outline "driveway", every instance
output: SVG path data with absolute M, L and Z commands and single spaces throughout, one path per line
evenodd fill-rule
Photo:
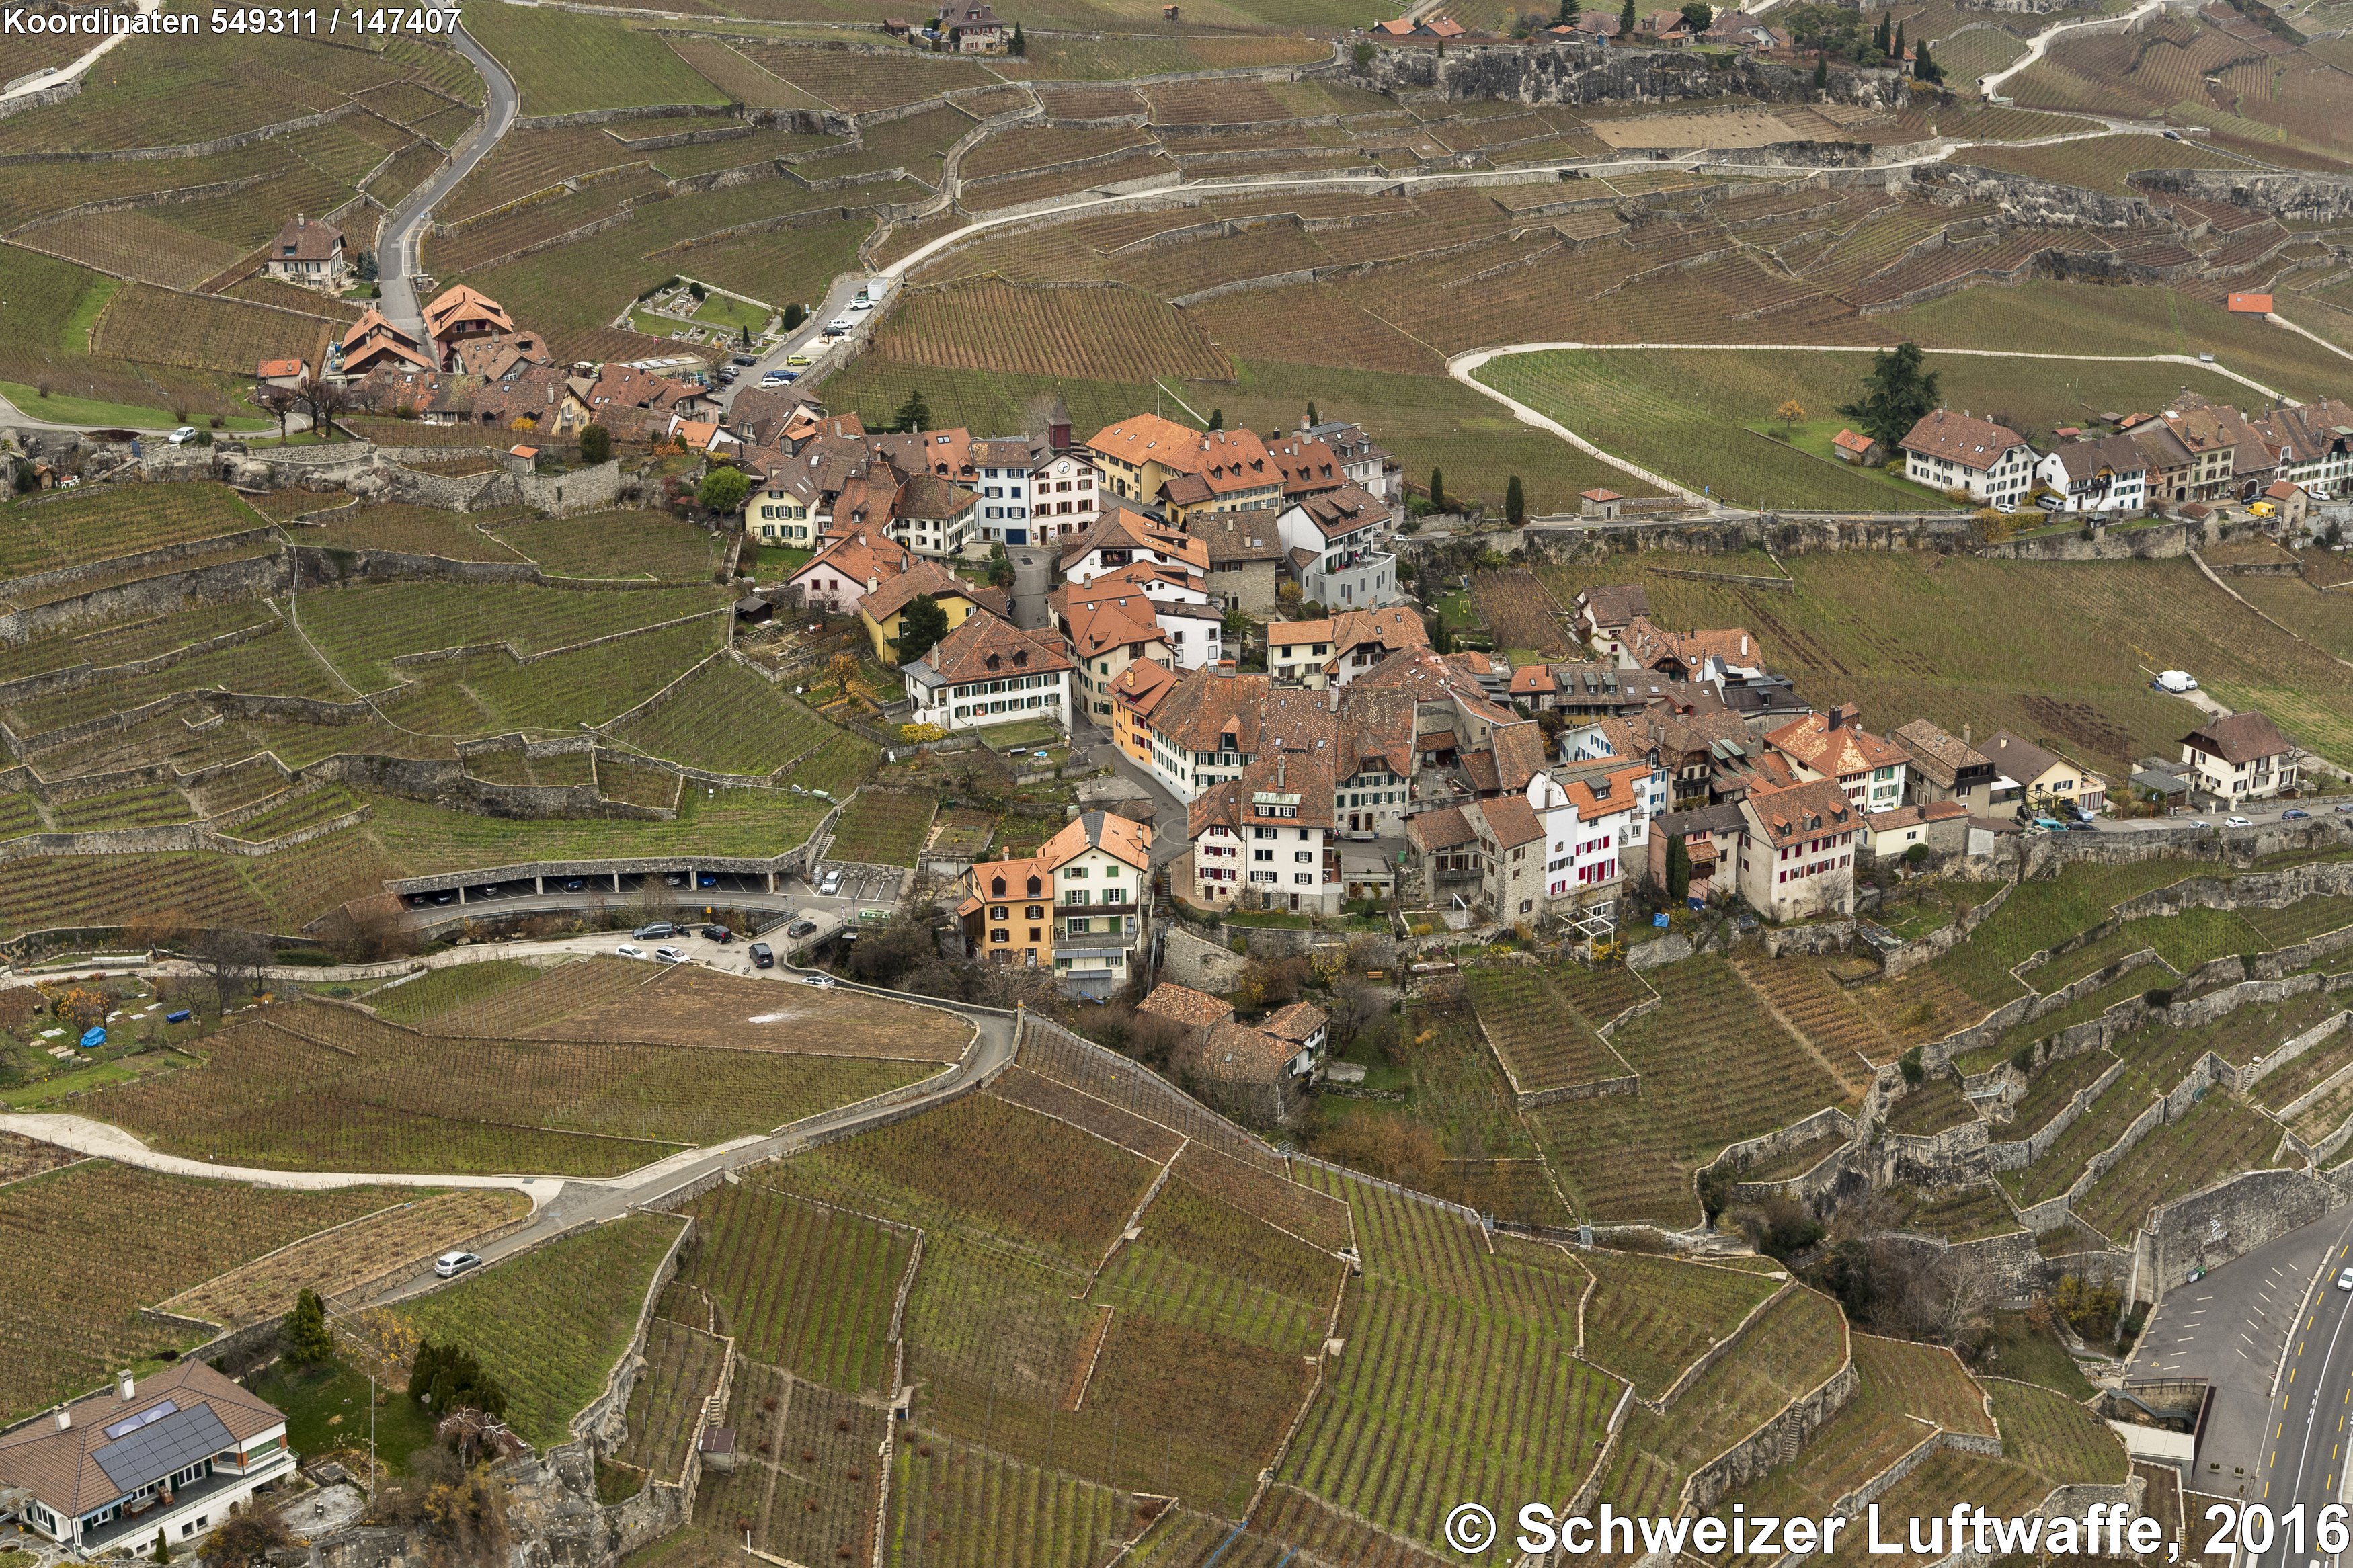
M 807 321 L 744 371 L 739 380 L 723 394 L 723 406 L 731 410 L 737 393 L 755 386 L 768 372 L 786 369 L 786 361 L 794 354 L 807 353 L 817 362 L 797 374 L 804 379 L 827 372 L 846 358 L 846 345 L 871 330 L 870 324 L 881 310 L 853 311 L 850 308 L 860 289 L 867 285 L 870 274 L 856 271 L 838 276 Z M 819 354 L 812 346 L 820 340 L 826 322 L 844 316 L 857 324 L 849 339 L 828 353 Z

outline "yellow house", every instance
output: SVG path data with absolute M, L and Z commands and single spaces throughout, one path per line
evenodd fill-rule
M 806 550 L 819 549 L 823 527 L 819 513 L 820 490 L 813 476 L 802 469 L 780 468 L 759 477 L 745 498 L 743 521 L 746 533 L 763 543 Z
M 962 626 L 975 612 L 1007 615 L 1008 607 L 1004 591 L 987 588 L 962 579 L 934 563 L 919 560 L 859 599 L 858 612 L 878 660 L 889 666 L 898 663 L 892 642 L 902 633 L 904 610 L 917 596 L 931 595 L 945 613 L 949 631 Z

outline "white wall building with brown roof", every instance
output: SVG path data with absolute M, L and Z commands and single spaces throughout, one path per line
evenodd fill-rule
M 1834 781 L 1819 780 L 1775 789 L 1754 789 L 1740 805 L 1746 828 L 1738 854 L 1738 886 L 1745 900 L 1759 913 L 1778 921 L 1853 913 L 1853 863 L 1862 830 L 1862 815 Z
M 21 1526 L 80 1555 L 119 1549 L 144 1557 L 159 1533 L 174 1551 L 184 1551 L 252 1500 L 257 1489 L 292 1473 L 298 1458 L 288 1447 L 284 1415 L 199 1360 L 185 1360 L 140 1380 L 124 1372 L 112 1388 L 81 1398 L 0 1435 L 0 1494 L 22 1492 L 15 1507 Z
M 1066 729 L 1071 721 L 1072 665 L 1060 636 L 1049 631 L 1021 631 L 987 611 L 976 611 L 939 642 L 924 658 L 900 667 L 914 707 L 913 721 L 952 731 L 1030 719 L 1047 719 Z
M 1310 751 L 1281 750 L 1250 763 L 1235 779 L 1203 791 L 1188 808 L 1188 826 L 1195 847 L 1196 900 L 1206 907 L 1234 907 L 1338 914 L 1344 888 L 1332 839 L 1334 780 L 1331 761 Z
M 1962 490 L 1980 504 L 2014 505 L 2021 502 L 2034 485 L 2038 456 L 2022 435 L 1993 422 L 1947 409 L 1937 409 L 1922 417 L 1898 444 L 1905 456 L 1906 478 L 1940 491 Z
M 351 271 L 342 231 L 326 221 L 298 215 L 282 227 L 268 249 L 264 272 L 272 279 L 337 295 L 348 285 Z
M 2253 710 L 2208 721 L 2181 740 L 2181 758 L 2189 766 L 2194 801 L 2202 806 L 2211 799 L 2212 809 L 2232 809 L 2249 800 L 2270 798 L 2299 787 L 2300 774 L 2295 748 L 2263 712 Z
M 1807 781 L 1827 778 L 1837 782 L 1850 799 L 1864 811 L 1890 810 L 1903 803 L 1910 754 L 1903 746 L 1862 730 L 1857 710 L 1851 703 L 1803 718 L 1767 732 L 1762 739 L 1788 762 L 1796 777 Z

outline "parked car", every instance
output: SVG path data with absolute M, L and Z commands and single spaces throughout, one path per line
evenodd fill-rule
M 666 885 L 672 888 L 683 888 L 686 884 L 686 878 L 684 873 L 672 873 L 666 876 L 665 880 Z
M 2308 819 L 2311 814 L 2305 809 L 2293 807 L 2282 812 L 2280 818 L 2284 821 Z
M 832 976 L 818 973 L 804 973 L 801 977 L 802 983 L 819 988 L 834 988 L 837 983 Z
M 2338 803 L 2334 808 L 2335 812 L 2341 815 L 2353 815 L 2353 802 Z
M 797 369 L 808 367 L 814 362 L 807 353 L 796 353 L 787 357 L 786 366 Z
M 2092 821 L 2084 817 L 2065 822 L 2066 830 L 2073 832 L 2096 832 L 2096 825 Z
M 717 887 L 717 877 L 713 874 L 705 873 L 699 876 L 697 879 L 697 887 L 703 889 L 712 889 Z
M 843 879 L 843 872 L 838 868 L 827 872 L 819 887 L 819 891 L 822 896 L 835 896 L 839 891 Z
M 701 934 L 704 939 L 723 944 L 733 941 L 734 933 L 732 929 L 723 924 L 712 923 L 703 926 L 701 930 Z
M 563 890 L 568 893 L 576 893 L 584 891 L 586 888 L 585 879 L 573 879 L 565 881 L 563 886 Z
M 818 929 L 815 921 L 804 919 L 795 921 L 787 926 L 786 933 L 788 938 L 796 939 L 808 935 Z
M 483 1260 L 478 1254 L 463 1251 L 447 1251 L 435 1259 L 434 1268 L 437 1277 L 449 1279 L 481 1265 Z
M 676 928 L 671 922 L 653 922 L 632 931 L 632 937 L 638 941 L 657 941 L 670 938 L 676 934 Z
M 781 371 L 772 371 L 763 375 L 760 384 L 763 389 L 766 389 L 787 384 L 795 378 L 787 373 Z
M 868 311 L 874 308 L 873 301 L 861 298 L 853 301 L 849 307 L 851 311 Z
M 2251 819 L 2242 816 L 2232 815 L 2226 818 L 2226 826 L 2232 827 L 2249 827 L 2253 826 Z
M 169 445 L 175 447 L 182 446 L 195 439 L 198 433 L 195 427 L 184 425 L 172 431 L 167 438 Z
M 617 955 L 633 959 L 641 959 L 647 956 L 645 951 L 642 947 L 630 943 L 624 943 L 616 948 Z
M 433 903 L 437 905 L 445 905 L 455 901 L 458 896 L 454 890 L 439 890 L 431 895 Z
M 688 956 L 684 950 L 674 946 L 665 945 L 656 948 L 655 955 L 656 961 L 669 963 L 674 963 L 685 962 Z
M 746 951 L 754 967 L 760 969 L 773 968 L 775 961 L 772 949 L 766 943 L 754 942 Z
M 756 363 L 756 356 L 747 353 L 739 353 L 731 356 L 731 363 L 739 367 L 749 368 Z

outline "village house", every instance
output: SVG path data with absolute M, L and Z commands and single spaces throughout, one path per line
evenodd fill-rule
M 2252 422 L 2268 445 L 2278 454 L 2278 477 L 2319 498 L 2344 498 L 2353 481 L 2353 406 L 2336 397 L 2323 397 L 2303 405 L 2272 407 Z
M 1997 812 L 2006 804 L 2022 805 L 2030 815 L 2039 816 L 2073 807 L 2094 815 L 2105 806 L 2105 781 L 2053 752 L 2001 730 L 1989 736 L 1984 753 L 1999 773 L 1989 801 Z
M 1372 494 L 1350 483 L 1301 498 L 1282 510 L 1277 520 L 1277 531 L 1287 553 L 1303 601 L 1333 609 L 1363 608 L 1390 603 L 1399 593 L 1395 556 L 1380 548 L 1395 521 L 1389 506 Z
M 1530 921 L 1541 912 L 1546 895 L 1546 836 L 1543 821 L 1525 795 L 1513 795 L 1472 803 L 1461 809 L 1480 846 L 1481 874 L 1479 900 L 1492 918 L 1509 923 Z
M 1653 625 L 1646 616 L 1637 616 L 1618 637 L 1620 668 L 1652 671 L 1677 681 L 1720 681 L 1729 675 L 1749 678 L 1763 676 L 1762 647 L 1744 627 L 1697 629 L 1682 634 Z
M 955 911 L 963 924 L 967 955 L 990 963 L 1051 969 L 1053 955 L 1053 887 L 1051 868 L 1040 855 L 976 863 L 964 876 L 965 897 Z
M 1909 755 L 1904 747 L 1862 730 L 1856 707 L 1849 704 L 1802 718 L 1767 733 L 1763 740 L 1788 761 L 1796 778 L 1807 782 L 1826 778 L 1834 781 L 1855 805 L 1866 813 L 1891 809 L 1903 803 Z
M 297 1468 L 282 1413 L 198 1359 L 189 1357 L 140 1379 L 123 1371 L 112 1388 L 78 1399 L 0 1435 L 0 1498 L 23 1529 L 80 1557 L 118 1551 L 144 1557 L 157 1539 L 183 1552 L 241 1507 L 256 1505 L 256 1494 L 272 1490 Z
M 1271 623 L 1266 629 L 1269 672 L 1277 679 L 1318 689 L 1346 685 L 1398 650 L 1429 647 L 1427 630 L 1419 616 L 1409 607 L 1395 606 L 1379 610 L 1353 610 L 1315 621 Z
M 1008 52 L 1011 30 L 998 18 L 986 0 L 947 0 L 942 5 L 931 31 L 946 41 L 954 52 L 976 55 L 1000 55 Z
M 1051 869 L 1054 881 L 1053 964 L 1058 984 L 1080 994 L 1099 997 L 1125 984 L 1140 961 L 1136 955 L 1148 939 L 1153 829 L 1116 815 L 1094 809 L 1073 818 L 1039 849 L 1038 858 Z
M 1896 729 L 1893 738 L 1907 753 L 1906 799 L 1915 805 L 1957 800 L 1972 816 L 1989 814 L 1990 795 L 1998 775 L 1994 763 L 1970 745 L 1966 736 L 1956 737 L 1926 720 L 1915 720 Z
M 856 615 L 860 600 L 915 564 L 915 558 L 904 546 L 884 535 L 880 529 L 860 529 L 828 542 L 817 555 L 786 578 L 787 590 L 797 591 L 807 606 L 836 615 Z
M 292 358 L 261 360 L 257 363 L 256 378 L 258 386 L 285 390 L 298 390 L 310 375 L 310 364 L 305 359 Z
M 2126 436 L 2117 435 L 2096 439 L 2062 443 L 2040 460 L 2035 470 L 2037 480 L 2063 500 L 2065 512 L 2130 514 L 2145 510 L 2147 501 L 2148 468 L 2140 447 Z
M 2192 802 L 2209 809 L 2233 810 L 2246 801 L 2271 798 L 2301 787 L 2295 748 L 2260 710 L 2251 710 L 2209 720 L 2181 739 L 2181 761 L 2189 766 Z
M 1328 1020 L 1321 1009 L 1299 1001 L 1279 1009 L 1254 1026 L 1237 1023 L 1232 1006 L 1209 994 L 1170 982 L 1163 982 L 1136 1006 L 1136 1012 L 1176 1026 L 1182 1041 L 1173 1061 L 1178 1076 L 1214 1108 L 1251 1123 L 1284 1123 L 1298 1110 L 1303 1091 L 1315 1073 L 1324 1051 Z
M 1026 720 L 1043 719 L 1067 730 L 1071 722 L 1071 663 L 1060 637 L 1050 632 L 1019 630 L 991 613 L 971 614 L 921 659 L 900 667 L 914 708 L 912 721 L 950 732 Z
M 1277 611 L 1282 567 L 1287 558 L 1272 520 L 1263 511 L 1198 514 L 1187 526 L 1187 532 L 1203 545 L 1207 555 L 1208 584 L 1215 603 L 1224 609 L 1262 618 Z
M 1856 466 L 1878 467 L 1884 461 L 1884 453 L 1879 442 L 1873 437 L 1842 427 L 1831 440 L 1832 453 L 1839 460 Z
M 1336 915 L 1340 912 L 1342 880 L 1336 853 L 1332 845 L 1334 775 L 1330 759 L 1304 750 L 1275 749 L 1251 762 L 1236 779 L 1205 789 L 1187 808 L 1196 863 L 1194 902 L 1207 908 L 1236 907 Z
M 348 285 L 352 269 L 346 257 L 345 239 L 341 230 L 331 224 L 299 215 L 281 228 L 269 247 L 264 266 L 266 277 L 331 294 L 340 294 Z
M 1873 859 L 1901 858 L 1915 847 L 1925 847 L 1934 856 L 1964 853 L 1970 813 L 1962 802 L 1947 799 L 1926 803 L 1912 804 L 1867 814 L 1863 819 L 1862 847 Z
M 1590 645 L 1597 655 L 1616 661 L 1621 657 L 1625 633 L 1638 619 L 1647 624 L 1651 612 L 1645 589 L 1638 584 L 1594 585 L 1579 591 L 1572 604 L 1571 624 L 1579 637 Z
M 345 377 L 362 377 L 384 366 L 404 365 L 428 372 L 439 370 L 438 361 L 427 354 L 417 338 L 395 325 L 371 304 L 338 342 L 336 366 Z
M 1547 768 L 1537 772 L 1526 787 L 1526 800 L 1542 823 L 1546 843 L 1544 871 L 1545 898 L 1554 906 L 1571 901 L 1582 905 L 1614 897 L 1628 866 L 1640 867 L 1647 858 L 1650 815 L 1644 805 L 1651 769 L 1644 760 L 1622 763 Z
M 2303 487 L 2286 480 L 2278 480 L 2264 489 L 2260 500 L 2270 505 L 2272 516 L 2284 536 L 2292 536 L 2301 530 L 2310 514 L 2310 498 Z
M 1358 424 L 1344 421 L 1303 422 L 1296 434 L 1301 442 L 1317 442 L 1334 454 L 1344 479 L 1377 496 L 1385 503 L 1395 507 L 1402 501 L 1404 472 L 1392 453 L 1376 444 Z
M 1738 805 L 1721 804 L 1660 815 L 1650 821 L 1644 865 L 1651 886 L 1664 893 L 1670 886 L 1669 868 L 1672 840 L 1682 839 L 1690 872 L 1685 901 L 1693 908 L 1733 897 L 1737 891 L 1736 856 L 1745 840 L 1746 816 Z
M 1148 769 L 1152 763 L 1151 721 L 1160 703 L 1178 684 L 1177 675 L 1166 665 L 1149 660 L 1134 661 L 1111 682 L 1113 742 L 1125 754 Z
M 952 631 L 974 615 L 1009 616 L 1006 592 L 968 582 L 929 560 L 914 560 L 901 572 L 859 597 L 856 611 L 877 659 L 887 666 L 900 662 L 892 642 L 902 634 L 906 610 L 918 597 L 927 597 L 941 608 Z
M 1118 676 L 1137 660 L 1174 664 L 1154 604 L 1140 593 L 1067 597 L 1072 591 L 1068 585 L 1057 595 L 1058 617 L 1076 668 L 1072 697 L 1075 709 L 1091 721 L 1113 728 L 1112 688 Z
M 1980 505 L 2012 506 L 2022 502 L 2033 484 L 2038 456 L 2024 437 L 2014 431 L 1968 414 L 1938 408 L 1923 416 L 1898 444 L 1905 457 L 1906 478 L 1939 491 L 1962 491 Z
M 1122 498 L 1142 503 L 1163 502 L 1170 521 L 1183 527 L 1189 517 L 1206 513 L 1280 510 L 1283 479 L 1260 437 L 1247 430 L 1201 432 L 1155 415 L 1138 415 L 1104 427 L 1084 444 L 1083 453 L 1101 474 L 1102 484 Z
M 1776 921 L 1853 913 L 1854 863 L 1861 815 L 1835 782 L 1824 779 L 1772 789 L 1754 789 L 1739 805 L 1744 816 L 1744 841 L 1739 850 L 1737 879 L 1741 894 L 1752 909 Z
M 1207 578 L 1210 552 L 1200 540 L 1126 506 L 1114 502 L 1086 530 L 1061 544 L 1058 572 L 1065 584 L 1087 586 L 1102 577 L 1134 565 L 1145 565 L 1190 577 Z M 1198 583 L 1207 603 L 1208 584 Z
M 437 363 L 446 366 L 453 346 L 468 339 L 492 333 L 512 334 L 516 328 L 509 313 L 495 300 L 465 284 L 451 288 L 423 307 L 422 316 Z

